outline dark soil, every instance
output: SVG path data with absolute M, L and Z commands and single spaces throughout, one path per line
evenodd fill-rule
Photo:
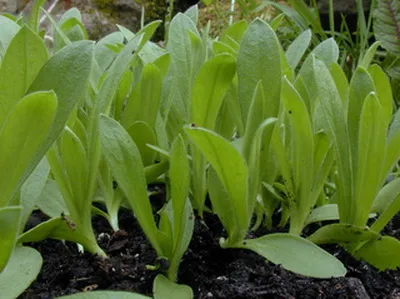
M 200 221 L 196 221 L 194 236 L 180 268 L 179 282 L 192 287 L 196 298 L 333 298 L 337 299 L 346 298 L 356 299 L 377 298 L 400 298 L 400 271 L 390 271 L 380 272 L 365 263 L 354 260 L 351 256 L 338 247 L 325 248 L 336 256 L 347 266 L 348 272 L 347 277 L 321 280 L 300 276 L 287 271 L 278 266 L 265 262 L 263 258 L 250 251 L 235 249 L 221 249 L 218 244 L 218 240 L 224 232 L 217 218 L 213 216 L 207 216 L 205 220 L 207 227 Z M 96 216 L 93 222 L 100 244 L 111 258 L 104 260 L 86 253 L 79 253 L 75 244 L 58 241 L 47 240 L 30 245 L 40 251 L 44 260 L 43 268 L 37 279 L 19 298 L 53 298 L 63 295 L 92 290 L 121 290 L 137 292 L 151 296 L 153 280 L 157 273 L 146 269 L 145 265 L 154 264 L 156 255 L 142 233 L 136 221 L 128 211 L 120 211 L 120 232 L 113 233 L 105 220 Z M 400 215 L 397 215 L 391 225 L 387 227 L 385 233 L 399 238 Z M 34 213 L 31 219 L 31 226 L 42 220 L 40 213 Z

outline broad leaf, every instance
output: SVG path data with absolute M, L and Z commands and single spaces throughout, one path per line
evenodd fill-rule
M 193 293 L 192 289 L 188 286 L 184 285 L 179 285 L 174 283 L 169 280 L 164 276 L 160 274 L 155 278 L 153 287 L 154 297 L 156 299 L 193 299 Z
M 9 260 L 15 245 L 17 236 L 18 236 L 20 227 L 21 211 L 21 206 L 12 206 L 8 207 L 0 208 L 0 227 L 2 228 L 0 231 L 1 246 L 0 253 L 0 275 Z

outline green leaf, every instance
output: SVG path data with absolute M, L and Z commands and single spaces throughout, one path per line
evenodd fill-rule
M 375 94 L 371 93 L 366 97 L 360 118 L 360 125 L 358 140 L 358 159 L 357 168 L 355 168 L 356 175 L 355 188 L 355 202 L 356 208 L 354 218 L 352 223 L 359 226 L 365 225 L 375 197 L 381 186 L 382 179 L 381 175 L 383 166 L 382 157 L 385 157 L 386 149 L 386 133 L 387 129 L 384 120 L 382 108 Z
M 400 33 L 399 29 L 400 25 L 400 8 L 399 1 L 395 0 L 387 0 L 383 1 L 378 1 L 378 6 L 374 12 L 374 19 L 373 30 L 377 40 L 381 42 L 383 47 L 389 51 L 395 54 L 400 55 Z
M 0 126 L 6 118 L 8 113 L 17 102 L 23 97 L 42 67 L 48 59 L 48 54 L 44 43 L 40 37 L 34 33 L 27 27 L 23 27 L 12 40 L 1 63 L 0 74 Z
M 51 219 L 41 223 L 29 230 L 25 232 L 18 237 L 18 243 L 22 243 L 35 242 L 41 241 L 45 239 L 53 236 L 52 232 L 54 232 L 63 225 L 64 225 L 63 218 L 59 215 L 55 218 L 51 218 Z
M 313 209 L 310 214 L 307 218 L 304 225 L 305 226 L 312 223 L 324 221 L 330 221 L 339 220 L 339 213 L 337 204 L 327 204 Z
M 371 212 L 376 213 L 382 213 L 400 193 L 400 178 L 398 178 L 394 180 L 385 185 L 379 192 L 377 196 L 375 197 L 373 205 Z
M 307 239 L 317 244 L 334 244 L 353 243 L 365 241 L 375 238 L 379 236 L 377 233 L 365 227 L 362 227 L 346 224 L 335 223 L 335 224 L 326 225 L 322 227 L 310 236 Z
M 32 159 L 37 155 L 46 140 L 46 136 L 52 124 L 57 108 L 57 99 L 54 92 L 46 92 L 44 91 L 30 94 L 18 102 L 10 112 L 6 121 L 1 128 L 0 133 L 0 144 L 2 145 L 0 149 L 0 190 L 2 190 L 0 197 L 0 207 L 6 205 L 12 197 L 19 189 L 26 177 L 24 177 L 28 169 L 33 170 L 36 165 L 36 161 Z
M 87 86 L 93 58 L 93 43 L 88 41 L 82 41 L 71 44 L 65 47 L 48 60 L 39 73 L 29 90 L 29 92 L 44 90 L 54 90 L 58 100 L 57 114 L 45 141 L 40 148 L 35 157 L 35 164 L 39 162 L 43 156 L 48 150 L 54 141 L 61 133 L 72 111 L 84 95 Z M 25 170 L 26 176 L 33 170 L 34 166 Z
M 240 247 L 254 251 L 273 263 L 282 265 L 286 269 L 299 274 L 312 277 L 323 278 L 340 277 L 346 275 L 346 269 L 340 261 L 321 248 L 309 241 L 300 237 L 288 234 L 278 233 L 280 234 L 271 234 L 258 238 L 243 241 Z
M 179 285 L 174 283 L 169 280 L 163 275 L 158 274 L 154 281 L 153 287 L 154 299 L 193 299 L 193 293 L 192 289 L 188 286 L 184 285 Z
M 20 203 L 23 208 L 21 220 L 21 229 L 23 229 L 38 200 L 46 184 L 49 175 L 50 169 L 49 165 L 46 159 L 44 157 L 42 160 L 24 183 L 21 188 L 21 196 L 20 194 L 21 201 Z
M 140 79 L 133 89 L 129 97 L 121 119 L 121 122 L 125 128 L 129 127 L 136 121 L 142 121 L 147 123 L 152 128 L 154 129 L 161 98 L 162 81 L 163 79 L 162 75 L 158 67 L 153 64 L 148 64 L 143 67 Z
M 4 16 L 0 15 L 0 43 L 5 51 L 8 47 L 11 41 L 21 28 L 17 23 L 8 18 Z M 0 54 L 2 54 L 1 51 Z
M 364 68 L 368 69 L 373 59 L 376 54 L 377 50 L 380 45 L 380 41 L 376 41 L 367 51 L 359 64 L 359 66 L 361 66 Z
M 228 232 L 238 234 L 237 238 L 242 238 L 247 230 L 250 218 L 253 215 L 248 215 L 247 196 L 247 180 L 248 170 L 245 162 L 239 151 L 225 139 L 213 132 L 203 128 L 186 126 L 185 131 L 191 140 L 201 151 L 205 157 L 210 163 L 217 173 L 220 179 L 227 191 L 229 196 L 232 201 L 233 210 L 235 213 L 235 223 L 238 229 L 235 233 L 232 227 L 227 227 Z
M 152 298 L 142 295 L 130 292 L 112 291 L 94 291 L 92 292 L 87 292 L 79 293 L 71 295 L 59 297 L 56 299 L 112 299 L 148 299 Z
M 312 35 L 310 30 L 306 30 L 299 35 L 289 46 L 285 54 L 289 65 L 293 70 L 296 68 L 304 54 L 309 46 L 311 39 Z
M 105 157 L 118 184 L 124 192 L 145 234 L 154 248 L 157 252 L 158 256 L 163 256 L 157 241 L 157 228 L 154 220 L 151 206 L 147 194 L 146 182 L 145 178 L 144 169 L 140 154 L 136 146 L 129 135 L 118 122 L 101 114 L 100 119 L 100 141 Z
M 43 213 L 52 218 L 60 216 L 62 213 L 69 214 L 68 210 L 63 197 L 58 186 L 56 181 L 52 180 L 48 180 L 41 194 L 36 203 L 38 207 Z
M 15 245 L 18 234 L 19 234 L 21 214 L 22 210 L 21 206 L 11 206 L 9 207 L 0 208 L 0 227 L 2 228 L 0 231 L 0 239 L 2 240 L 0 252 L 0 276 L 1 278 L 1 273 L 7 264 L 12 253 Z
M 400 255 L 398 254 L 400 250 L 400 241 L 392 237 L 387 236 L 383 236 L 383 237 L 370 241 L 363 245 L 355 254 L 356 258 L 366 261 L 380 270 L 384 270 L 388 269 L 397 270 L 400 265 Z
M 153 164 L 156 156 L 156 152 L 147 146 L 147 144 L 154 145 L 157 143 L 157 139 L 155 135 L 154 131 L 146 122 L 140 121 L 135 122 L 129 127 L 126 130 L 136 145 L 140 153 L 144 166 L 149 166 Z
M 202 65 L 197 74 L 193 88 L 192 95 L 192 121 L 197 125 L 209 129 L 213 129 L 225 93 L 227 89 L 231 84 L 234 75 L 236 71 L 236 66 L 235 59 L 229 55 L 224 54 L 213 57 Z
M 1 274 L 0 272 L 0 294 L 6 298 L 16 298 L 25 291 L 36 278 L 40 271 L 42 264 L 42 258 L 38 251 L 29 247 L 16 247 L 7 266 Z
M 260 19 L 257 19 L 250 24 L 243 37 L 241 42 L 237 60 L 237 69 L 239 84 L 239 101 L 241 106 L 243 123 L 247 120 L 253 94 L 257 84 L 261 81 L 264 90 L 264 94 L 269 96 L 265 104 L 264 118 L 273 117 L 277 115 L 280 103 L 279 99 L 281 86 L 281 77 L 282 73 L 281 68 L 280 45 L 277 37 L 275 33 L 269 25 Z

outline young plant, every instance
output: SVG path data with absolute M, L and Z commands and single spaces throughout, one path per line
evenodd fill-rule
M 389 80 L 380 67 L 373 65 L 367 68 L 359 66 L 350 82 L 348 98 L 342 98 L 335 83 L 334 78 L 325 64 L 316 58 L 312 58 L 311 64 L 320 96 L 318 113 L 322 116 L 324 126 L 332 138 L 336 154 L 337 173 L 335 181 L 337 190 L 336 199 L 339 209 L 340 223 L 324 226 L 308 238 L 317 244 L 330 243 L 338 243 L 355 256 L 366 261 L 380 269 L 390 268 L 395 269 L 400 265 L 398 254 L 400 247 L 400 242 L 392 237 L 378 235 L 382 229 L 399 210 L 398 195 L 400 191 L 397 180 L 383 187 L 387 178 L 400 155 L 400 133 L 398 123 L 398 112 L 392 124 L 393 99 Z M 378 218 L 371 226 L 366 225 L 371 211 L 381 213 Z
M 158 255 L 158 267 L 165 272 L 171 281 L 176 281 L 180 261 L 189 244 L 192 235 L 194 222 L 191 203 L 188 198 L 189 188 L 189 164 L 183 139 L 179 135 L 174 142 L 170 153 L 169 186 L 167 196 L 168 201 L 160 213 L 160 220 L 157 228 L 147 191 L 147 187 L 144 168 L 140 152 L 127 131 L 115 120 L 102 115 L 100 119 L 100 140 L 104 155 L 118 184 L 123 191 L 143 231 Z
M 0 110 L 0 139 L 2 145 L 0 155 L 1 174 L 0 187 L 2 191 L 0 198 L 0 220 L 2 228 L 0 235 L 2 242 L 2 247 L 0 251 L 0 292 L 9 298 L 17 297 L 33 281 L 40 270 L 42 261 L 39 253 L 34 249 L 15 245 L 21 243 L 20 235 L 37 201 L 49 175 L 49 166 L 43 157 L 51 145 L 58 137 L 79 97 L 79 86 L 83 80 L 74 70 L 67 67 L 71 59 L 88 58 L 84 53 L 91 50 L 91 43 L 84 43 L 67 48 L 61 53 L 49 59 L 43 40 L 26 26 L 21 27 L 11 21 L 5 21 L 8 25 L 1 28 L 0 36 L 2 45 L 6 45 L 0 69 L 0 100 L 2 104 Z M 71 93 L 68 86 L 61 85 L 67 78 L 77 90 Z M 15 29 L 9 31 L 4 34 L 3 30 L 8 31 L 11 27 Z M 21 266 L 27 270 L 20 273 Z

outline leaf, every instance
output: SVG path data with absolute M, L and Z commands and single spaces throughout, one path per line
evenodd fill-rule
M 0 275 L 0 294 L 6 298 L 16 298 L 25 291 L 36 278 L 40 271 L 42 264 L 42 258 L 38 251 L 29 247 L 16 247 L 6 268 Z
M 149 240 L 153 247 L 157 252 L 158 256 L 163 256 L 157 241 L 157 228 L 154 220 L 151 206 L 147 194 L 146 182 L 145 178 L 144 169 L 140 154 L 136 146 L 129 135 L 118 122 L 104 115 L 100 115 L 100 141 L 106 161 L 110 166 L 112 174 L 125 194 L 146 236 Z
M 388 269 L 397 270 L 400 265 L 400 255 L 398 254 L 400 250 L 400 241 L 392 237 L 386 236 L 382 237 L 368 242 L 361 247 L 354 255 L 359 259 L 366 261 L 380 270 L 384 270 Z
M 306 30 L 299 35 L 289 46 L 285 54 L 289 65 L 293 70 L 296 68 L 304 54 L 309 46 L 311 39 L 312 35 L 310 30 Z
M 365 241 L 378 237 L 379 235 L 375 232 L 365 227 L 361 227 L 347 224 L 336 223 L 323 226 L 310 236 L 307 239 L 311 241 L 316 244 L 328 244 L 353 243 Z
M 371 212 L 376 213 L 382 213 L 392 202 L 396 197 L 400 195 L 400 178 L 397 178 L 387 184 L 381 189 L 380 190 L 377 196 L 375 197 L 373 205 Z
M 149 166 L 153 164 L 156 156 L 156 152 L 147 146 L 148 144 L 153 145 L 157 144 L 157 139 L 155 135 L 154 131 L 146 122 L 140 121 L 135 122 L 128 128 L 126 130 L 136 145 L 140 153 L 142 160 L 144 166 Z
M 34 158 L 35 158 L 46 140 L 46 136 L 50 130 L 57 108 L 57 99 L 54 92 L 44 92 L 31 93 L 18 102 L 10 112 L 6 121 L 0 129 L 0 188 L 1 192 L 0 199 L 0 207 L 6 205 L 14 194 L 18 191 L 25 179 L 24 175 L 30 167 L 33 170 L 36 165 Z
M 305 227 L 309 224 L 317 222 L 339 220 L 339 215 L 338 208 L 337 204 L 327 204 L 313 209 L 310 214 L 307 218 L 304 224 Z
M 239 102 L 241 106 L 243 123 L 247 120 L 251 102 L 256 85 L 261 81 L 264 90 L 264 94 L 269 96 L 265 104 L 264 116 L 265 118 L 277 116 L 279 105 L 279 100 L 281 85 L 281 77 L 282 73 L 281 68 L 280 45 L 277 37 L 275 33 L 269 25 L 260 19 L 256 19 L 249 26 L 244 34 L 241 42 L 237 60 L 238 87 L 239 93 Z
M 44 157 L 42 160 L 24 183 L 21 188 L 21 196 L 20 194 L 21 201 L 21 205 L 23 208 L 21 220 L 21 230 L 24 228 L 27 221 L 37 203 L 37 201 L 41 194 L 45 186 L 50 172 L 50 168 L 47 161 Z
M 0 43 L 5 51 L 8 47 L 13 38 L 21 28 L 17 23 L 8 18 L 4 16 L 0 15 Z M 0 54 L 2 54 L 1 51 Z
M 29 92 L 44 90 L 54 90 L 58 100 L 57 112 L 55 119 L 47 136 L 46 140 L 42 145 L 36 155 L 32 167 L 27 168 L 24 174 L 27 177 L 34 167 L 48 150 L 55 140 L 61 133 L 72 111 L 75 107 L 79 100 L 81 100 L 85 93 L 93 59 L 93 43 L 88 41 L 79 41 L 65 47 L 48 60 L 39 73 L 29 90 Z
M 16 241 L 18 234 L 19 234 L 21 214 L 22 210 L 21 206 L 10 206 L 8 207 L 0 208 L 0 227 L 2 228 L 0 231 L 1 246 L 0 253 L 0 277 L 3 270 L 6 266 L 13 251 Z
M 380 43 L 381 42 L 377 41 L 373 43 L 367 51 L 362 59 L 359 64 L 359 66 L 361 66 L 364 68 L 368 69 L 373 59 L 376 54 L 377 50 L 380 45 Z
M 8 113 L 12 108 L 26 93 L 29 87 L 32 83 L 42 67 L 48 59 L 48 54 L 44 43 L 40 37 L 34 33 L 27 27 L 23 27 L 12 40 L 1 63 L 0 74 L 0 125 L 4 123 Z
M 193 299 L 193 293 L 192 289 L 188 286 L 184 285 L 179 285 L 174 283 L 169 280 L 163 275 L 158 274 L 154 281 L 153 287 L 154 299 Z
M 243 237 L 248 227 L 251 215 L 248 215 L 247 198 L 247 180 L 248 170 L 245 162 L 239 151 L 225 139 L 213 132 L 203 128 L 185 126 L 185 131 L 191 140 L 201 151 L 205 157 L 210 163 L 217 173 L 221 181 L 226 189 L 229 196 L 232 201 L 233 210 L 235 213 L 235 218 L 234 222 L 238 229 L 238 233 Z M 231 228 L 226 227 L 228 231 L 232 232 L 234 228 L 230 227 Z
M 152 298 L 142 295 L 130 292 L 114 291 L 94 291 L 90 292 L 84 292 L 66 296 L 58 297 L 58 299 L 112 299 L 148 299 Z
M 360 118 L 358 141 L 358 159 L 357 168 L 355 168 L 356 175 L 355 188 L 355 211 L 354 218 L 352 223 L 359 226 L 365 225 L 375 197 L 381 187 L 382 177 L 381 178 L 383 164 L 382 157 L 385 157 L 386 149 L 386 133 L 387 129 L 384 121 L 383 110 L 374 92 L 366 97 Z
M 398 0 L 383 0 L 378 2 L 378 6 L 374 12 L 374 17 L 373 30 L 377 40 L 381 42 L 383 47 L 389 51 L 395 54 L 400 55 L 400 30 L 399 32 L 400 24 L 400 6 Z
M 330 254 L 316 245 L 309 241 L 300 237 L 288 234 L 279 233 L 275 234 L 270 234 L 259 238 L 242 241 L 239 247 L 251 250 L 261 255 L 274 264 L 279 264 L 286 269 L 299 274 L 312 277 L 322 278 L 340 277 L 346 275 L 346 269 L 340 261 Z
M 56 218 L 52 218 L 48 220 L 37 225 L 31 229 L 25 232 L 18 237 L 18 243 L 22 243 L 35 242 L 41 241 L 45 239 L 53 236 L 53 234 L 52 233 L 62 226 L 64 223 L 62 218 L 58 215 Z
M 210 59 L 202 65 L 197 74 L 193 88 L 192 95 L 192 121 L 197 125 L 209 129 L 213 129 L 215 124 L 216 119 L 222 103 L 223 98 L 227 89 L 231 84 L 234 75 L 236 71 L 236 65 L 235 60 L 232 56 L 225 54 L 221 54 Z
M 162 81 L 163 79 L 162 75 L 158 67 L 153 64 L 148 64 L 143 67 L 140 79 L 136 84 L 129 96 L 128 100 L 121 119 L 121 122 L 125 128 L 129 128 L 135 121 L 142 121 L 147 123 L 152 128 L 154 129 L 161 98 Z

